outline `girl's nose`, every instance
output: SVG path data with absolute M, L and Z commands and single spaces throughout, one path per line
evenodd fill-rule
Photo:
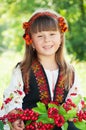
M 50 40 L 49 36 L 44 36 L 44 38 L 45 42 L 49 42 Z

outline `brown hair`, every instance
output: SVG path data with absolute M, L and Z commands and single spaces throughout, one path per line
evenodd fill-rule
M 62 68 L 62 72 L 65 76 L 64 79 L 65 83 L 65 87 L 66 89 L 70 88 L 72 84 L 72 80 L 71 80 L 73 76 L 72 75 L 73 69 L 66 61 L 64 57 L 63 51 L 64 49 L 65 40 L 64 37 L 64 33 L 62 33 L 59 26 L 58 21 L 56 18 L 52 17 L 52 13 L 53 15 L 54 13 L 56 17 L 60 17 L 58 16 L 60 15 L 55 12 L 47 11 L 47 12 L 51 13 L 51 16 L 49 15 L 50 16 L 46 15 L 40 16 L 35 19 L 34 20 L 31 25 L 30 28 L 29 32 L 28 32 L 31 37 L 32 32 L 33 33 L 44 31 L 56 31 L 58 29 L 61 33 L 61 45 L 57 52 L 56 53 L 55 57 L 56 59 L 57 64 Z M 24 58 L 22 62 L 21 63 L 21 69 L 23 77 L 23 80 L 26 88 L 28 86 L 29 74 L 30 68 L 33 60 L 36 59 L 37 59 L 37 55 L 36 51 L 34 51 L 31 44 L 28 46 L 27 44 L 26 47 Z M 30 20 L 38 13 L 41 13 L 39 12 L 41 11 L 37 12 L 34 14 L 33 15 Z M 46 11 L 42 11 L 45 12 L 46 12 Z

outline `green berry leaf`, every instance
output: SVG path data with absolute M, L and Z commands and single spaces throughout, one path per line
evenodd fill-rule
M 0 130 L 4 130 L 4 125 L 2 121 L 0 121 Z
M 47 113 L 47 111 L 46 107 L 44 103 L 38 102 L 37 105 L 37 107 L 33 108 L 33 111 L 39 113 L 39 114 L 43 114 Z
M 67 130 L 68 128 L 68 123 L 66 121 L 62 127 L 61 126 L 62 130 Z
M 54 122 L 55 121 L 51 118 L 49 118 L 47 114 L 42 114 L 44 115 L 40 115 L 38 120 L 36 121 L 39 122 L 43 122 L 44 124 L 49 123 L 53 124 Z
M 83 122 L 78 122 L 74 123 L 75 126 L 81 130 L 86 130 L 86 121 L 81 121 Z
M 72 97 L 72 100 L 74 104 L 78 105 L 81 99 L 81 96 L 80 95 L 76 97 Z
M 57 108 L 58 110 L 58 106 L 55 104 L 49 103 L 48 106 L 48 108 Z
M 64 114 L 67 114 L 66 110 L 64 109 L 62 105 L 60 106 L 59 107 L 59 114 L 63 115 L 64 117 Z
M 30 124 L 30 123 L 33 121 L 30 120 L 26 121 L 26 126 Z

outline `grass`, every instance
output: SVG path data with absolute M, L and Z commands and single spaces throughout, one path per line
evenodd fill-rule
M 11 79 L 12 71 L 15 65 L 20 61 L 21 61 L 22 54 L 15 52 L 11 51 L 7 51 L 3 53 L 0 55 L 0 94 L 1 92 L 0 97 L 0 105 L 1 107 L 3 97 L 3 93 L 5 88 L 8 87 L 9 84 Z M 86 76 L 86 72 L 85 65 L 86 67 L 86 62 L 80 62 L 76 63 L 75 61 L 73 62 L 72 63 L 75 69 L 77 74 L 80 81 L 80 82 L 82 89 L 84 96 L 86 92 L 86 81 L 85 83 Z

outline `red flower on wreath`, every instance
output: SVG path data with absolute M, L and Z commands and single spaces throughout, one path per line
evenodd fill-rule
M 24 34 L 23 37 L 26 42 L 27 46 L 28 45 L 32 43 L 31 37 L 27 34 Z
M 59 17 L 58 19 L 60 28 L 61 30 L 61 32 L 66 32 L 68 29 L 66 22 L 65 22 L 63 17 Z
M 23 28 L 26 29 L 28 29 L 29 25 L 29 23 L 28 22 L 24 22 L 23 24 Z

